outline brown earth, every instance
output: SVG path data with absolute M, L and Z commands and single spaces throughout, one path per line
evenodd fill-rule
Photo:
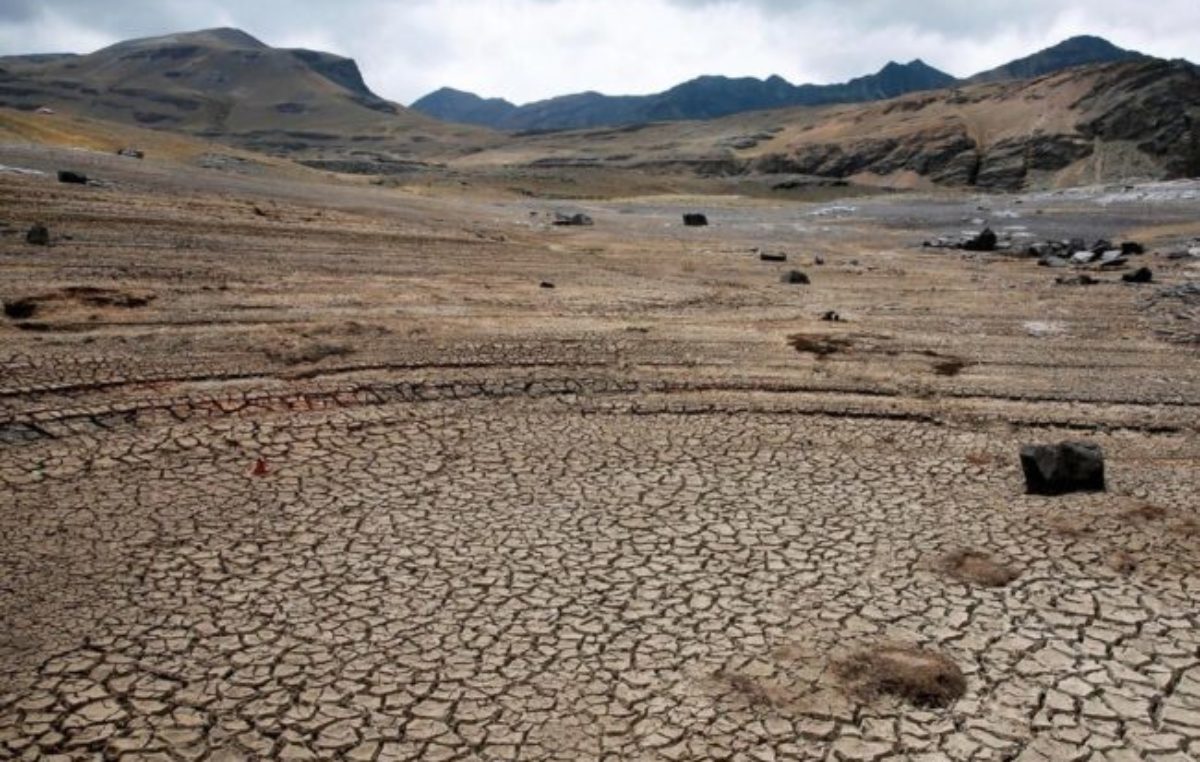
M 83 169 L 101 185 L 61 186 L 51 176 L 0 171 L 2 300 L 36 299 L 35 313 L 0 323 L 0 759 L 226 759 L 1186 759 L 1200 753 L 1200 535 L 1195 530 L 1200 448 L 1200 370 L 1194 346 L 1162 339 L 1162 324 L 1183 322 L 1149 300 L 1155 289 L 1198 279 L 1194 262 L 1160 255 L 1200 232 L 1193 186 L 1164 186 L 1008 197 L 882 195 L 831 202 L 764 199 L 720 183 L 653 175 L 622 186 L 619 175 L 528 174 L 522 193 L 501 172 L 407 180 L 388 186 L 276 164 L 197 163 L 210 150 L 197 141 L 170 158 L 124 159 L 105 153 L 5 144 L 0 165 L 27 170 Z M 976 225 L 975 217 L 1020 236 L 1141 236 L 1157 283 L 1064 288 L 1030 259 L 921 250 L 922 239 Z M 1020 444 L 1068 438 L 1099 442 L 1107 452 L 1110 492 L 1050 499 L 1025 495 L 1016 453 Z M 893 643 L 941 654 L 961 671 L 962 697 L 931 700 L 892 673 L 917 664 Z M 1022 572 L 1002 587 L 962 583 L 928 562 L 967 547 Z M 838 667 L 858 654 L 883 678 L 867 694 Z M 587 212 L 594 227 L 555 228 L 552 212 Z M 50 227 L 51 246 L 27 246 L 23 232 L 37 220 Z M 681 215 L 706 211 L 710 228 L 683 228 Z M 542 200 L 573 178 L 577 200 Z M 780 274 L 800 267 L 811 285 L 783 285 Z M 757 250 L 788 252 L 788 263 L 762 263 Z

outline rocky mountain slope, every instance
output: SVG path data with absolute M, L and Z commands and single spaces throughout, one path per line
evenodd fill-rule
M 754 78 L 700 77 L 661 93 L 644 96 L 609 96 L 591 92 L 563 96 L 520 106 L 501 99 L 485 99 L 471 93 L 444 88 L 413 102 L 412 108 L 440 120 L 484 126 L 507 131 L 528 131 L 574 129 L 679 120 L 710 119 L 744 112 L 794 106 L 811 106 L 878 101 L 920 91 L 936 90 L 957 84 L 1025 79 L 1081 65 L 1121 61 L 1141 56 L 1096 37 L 1075 37 L 1050 48 L 962 81 L 917 59 L 906 64 L 889 63 L 876 73 L 836 85 L 793 85 L 777 75 L 764 80 Z
M 1140 59 L 1113 64 L 1076 68 L 1030 80 L 982 84 L 914 94 L 878 103 L 763 111 L 704 122 L 681 122 L 527 136 L 463 159 L 472 164 L 624 168 L 759 179 L 781 189 L 833 181 L 907 187 L 939 185 L 1004 191 L 1138 178 L 1174 178 L 1200 175 L 1200 68 L 1186 62 Z
M 16 56 L 0 59 L 0 106 L 30 111 L 42 107 L 82 116 L 227 140 L 247 147 L 279 153 L 303 151 L 356 137 L 368 148 L 376 141 L 393 142 L 409 134 L 446 139 L 446 126 L 375 95 L 366 84 L 354 61 L 324 52 L 273 48 L 237 29 L 214 29 L 124 42 L 87 55 Z

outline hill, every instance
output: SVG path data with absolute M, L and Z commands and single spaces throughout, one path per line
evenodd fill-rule
M 44 107 L 81 116 L 223 140 L 242 146 L 275 153 L 321 153 L 325 147 L 359 138 L 359 148 L 371 146 L 388 155 L 420 155 L 430 146 L 452 144 L 455 134 L 465 134 L 382 98 L 369 89 L 355 61 L 325 52 L 273 48 L 237 29 L 211 29 L 119 43 L 87 55 L 16 56 L 0 59 L 0 107 L 31 110 Z

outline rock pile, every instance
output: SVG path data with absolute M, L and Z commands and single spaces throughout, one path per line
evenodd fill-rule
M 1040 266 L 1059 268 L 1063 267 L 1097 265 L 1103 269 L 1114 269 L 1127 266 L 1130 257 L 1145 254 L 1145 248 L 1139 243 L 1131 241 L 1116 245 L 1105 239 L 1100 239 L 1089 245 L 1082 237 L 1065 240 L 1040 242 L 1029 245 L 1026 252 L 1029 257 L 1038 257 Z

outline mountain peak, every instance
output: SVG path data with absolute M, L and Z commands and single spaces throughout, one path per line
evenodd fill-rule
M 1121 48 L 1101 37 L 1090 35 L 1079 35 L 1067 39 L 1055 45 L 997 68 L 980 73 L 968 79 L 968 83 L 993 82 L 1032 78 L 1079 66 L 1145 58 L 1143 54 Z
M 235 28 L 222 27 L 130 40 L 115 44 L 98 52 L 112 51 L 116 52 L 141 50 L 184 45 L 192 45 L 207 48 L 233 50 L 268 50 L 269 46 L 246 32 Z

